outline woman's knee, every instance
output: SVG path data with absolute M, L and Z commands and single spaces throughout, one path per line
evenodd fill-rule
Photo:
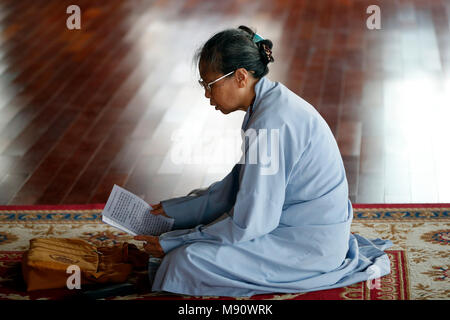
M 196 263 L 204 257 L 208 255 L 208 251 L 211 251 L 213 246 L 210 244 L 199 242 L 196 242 L 184 245 L 170 251 L 163 259 L 163 263 L 169 268 L 187 268 L 194 269 Z
M 192 250 L 188 248 L 191 245 L 184 245 L 179 247 L 172 250 L 163 258 L 162 263 L 167 269 L 178 268 L 181 266 L 185 266 L 185 265 L 189 264 L 190 257 Z

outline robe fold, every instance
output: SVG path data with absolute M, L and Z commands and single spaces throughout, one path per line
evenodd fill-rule
M 304 292 L 335 288 L 380 277 L 390 273 L 390 262 L 384 250 L 392 245 L 391 241 L 378 239 L 370 240 L 350 232 L 353 215 L 352 205 L 348 197 L 348 186 L 344 165 L 335 139 L 328 125 L 315 108 L 280 83 L 271 81 L 266 77 L 262 77 L 255 86 L 256 97 L 251 109 L 246 112 L 242 126 L 243 136 L 242 158 L 223 179 L 204 189 L 193 190 L 186 196 L 165 200 L 160 203 L 167 214 L 175 219 L 173 230 L 160 235 L 160 244 L 166 254 L 159 267 L 153 280 L 152 290 L 192 295 L 237 296 L 247 296 L 266 293 L 287 293 Z M 251 157 L 256 154 L 258 162 Z

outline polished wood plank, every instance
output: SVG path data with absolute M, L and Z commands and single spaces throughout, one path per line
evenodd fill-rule
M 192 145 L 201 146 L 210 132 L 222 132 L 224 137 L 239 129 L 244 113 L 235 113 L 226 117 L 214 111 L 196 83 L 197 73 L 191 68 L 194 51 L 216 31 L 246 23 L 274 42 L 275 63 L 270 66 L 269 78 L 281 82 L 314 106 L 330 126 L 341 152 L 349 184 L 349 197 L 354 202 L 371 203 L 394 202 L 450 202 L 450 173 L 448 163 L 448 99 L 450 91 L 450 2 L 442 0 L 372 1 L 338 1 L 330 0 L 308 1 L 283 0 L 273 1 L 210 1 L 142 0 L 94 2 L 83 0 L 77 2 L 82 11 L 82 30 L 68 30 L 65 26 L 65 8 L 72 3 L 68 0 L 41 2 L 0 0 L 0 204 L 48 204 L 105 203 L 114 184 L 124 186 L 150 203 L 185 194 L 192 189 L 207 186 L 223 177 L 232 164 L 226 163 L 216 164 L 207 159 L 200 163 L 173 163 L 174 137 L 186 130 L 191 133 L 199 131 L 201 136 L 185 136 Z M 366 8 L 372 4 L 380 5 L 382 12 L 382 30 L 366 29 Z M 208 147 L 198 153 L 199 159 L 208 155 Z

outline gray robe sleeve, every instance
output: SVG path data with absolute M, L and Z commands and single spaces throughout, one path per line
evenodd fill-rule
M 285 145 L 284 130 L 280 128 L 279 135 L 275 135 L 273 145 L 275 149 L 271 150 L 272 143 L 261 143 L 264 139 L 257 136 L 251 136 L 244 155 L 247 159 L 248 150 L 260 150 L 262 155 L 274 154 L 274 161 L 278 164 L 274 172 L 267 173 L 265 166 L 261 161 L 254 163 L 245 160 L 233 181 L 236 185 L 232 191 L 238 190 L 237 194 L 233 192 L 233 198 L 226 202 L 226 207 L 208 202 L 216 200 L 213 196 L 209 196 L 213 199 L 204 200 L 214 209 L 227 208 L 211 220 L 204 219 L 202 223 L 195 222 L 193 227 L 168 232 L 160 236 L 160 245 L 166 253 L 184 244 L 199 241 L 222 244 L 233 244 L 248 241 L 266 235 L 275 229 L 279 224 L 285 198 L 287 175 L 291 170 L 293 157 L 289 156 L 289 161 L 284 155 L 293 153 L 291 149 L 286 150 Z M 213 218 L 213 215 L 202 215 L 201 218 L 206 217 Z M 215 210 L 200 210 L 210 213 Z M 222 182 L 227 181 L 226 177 Z M 222 191 L 227 189 L 223 187 Z
M 215 220 L 228 211 L 233 207 L 239 187 L 239 178 L 240 164 L 236 164 L 228 175 L 220 181 L 213 183 L 210 187 L 203 189 L 196 189 L 191 191 L 187 196 L 179 197 L 161 201 L 162 206 L 167 215 L 175 219 L 173 229 L 187 229 L 192 228 L 200 224 L 207 224 Z

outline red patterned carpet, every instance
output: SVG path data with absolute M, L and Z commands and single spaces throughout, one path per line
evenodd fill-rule
M 381 278 L 379 289 L 365 282 L 359 283 L 342 288 L 305 293 L 260 295 L 239 299 L 278 300 L 397 300 L 420 299 L 450 299 L 449 247 L 450 243 L 450 204 L 364 205 L 354 204 L 354 219 L 351 231 L 369 238 L 377 238 L 390 239 L 394 245 L 388 252 L 391 262 L 391 274 Z M 82 238 L 95 245 L 109 245 L 120 242 L 138 243 L 133 241 L 131 236 L 101 222 L 101 212 L 105 204 L 76 206 L 0 206 L 0 300 L 56 300 L 74 297 L 78 294 L 77 290 L 57 289 L 27 292 L 21 276 L 20 265 L 22 254 L 28 247 L 29 239 L 37 237 L 53 237 Z M 136 294 L 107 298 L 120 300 L 217 299 L 234 299 L 223 297 L 196 297 L 170 294 L 152 293 L 143 285 Z M 135 274 L 141 277 L 145 280 L 145 274 Z

